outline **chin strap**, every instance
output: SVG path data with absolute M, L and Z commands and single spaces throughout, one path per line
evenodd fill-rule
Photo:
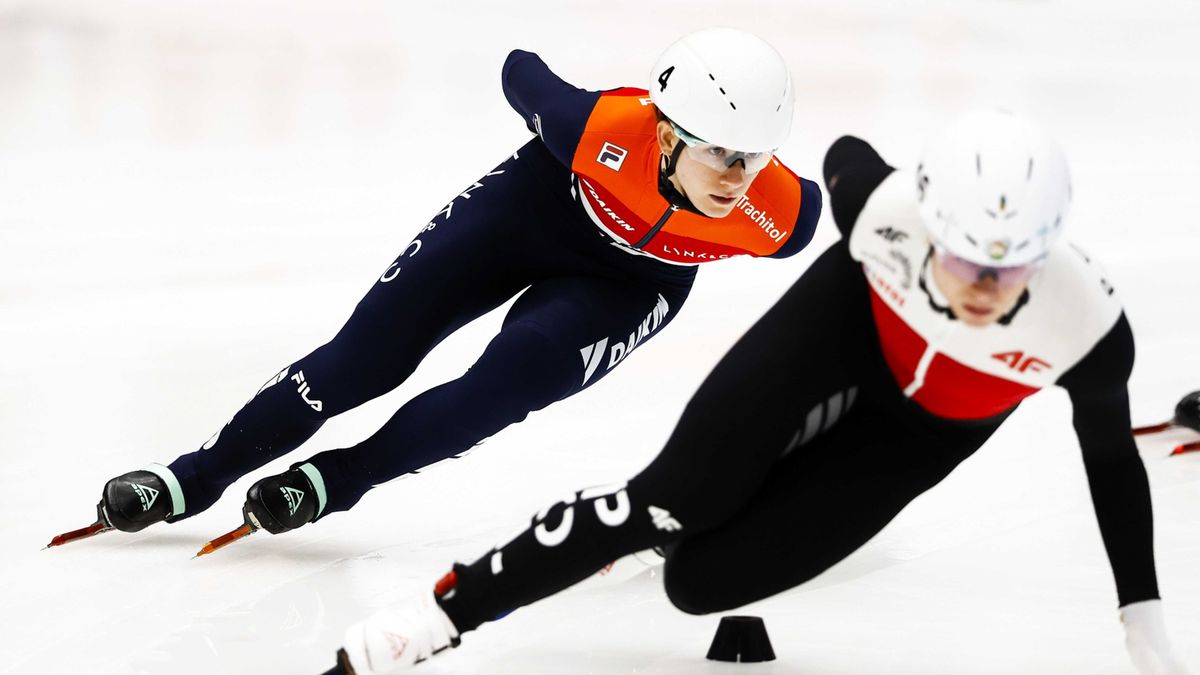
M 1019 311 L 1029 302 L 1031 297 L 1027 287 L 1022 293 L 1012 310 L 997 320 L 998 324 L 1006 326 L 1010 324 L 1016 316 Z
M 658 189 L 660 194 L 671 204 L 677 207 L 696 214 L 707 217 L 707 215 L 698 210 L 688 197 L 680 192 L 669 179 L 675 173 L 678 161 L 686 146 L 682 141 L 678 141 L 670 156 L 664 156 L 661 162 L 658 177 Z

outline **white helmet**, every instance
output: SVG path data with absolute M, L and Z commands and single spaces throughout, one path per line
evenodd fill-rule
M 1037 124 L 1003 110 L 986 110 L 969 113 L 955 122 L 926 147 L 916 173 L 920 215 L 933 240 L 954 255 L 979 264 L 999 267 L 1025 265 L 1044 257 L 1061 233 L 1071 197 L 1070 176 L 1063 151 Z
M 667 48 L 657 62 L 651 75 L 650 90 L 652 100 L 662 113 L 686 132 L 705 142 L 744 152 L 770 152 L 780 147 L 789 135 L 793 114 L 794 92 L 786 64 L 777 51 L 767 43 L 753 34 L 728 28 L 711 28 L 689 34 Z

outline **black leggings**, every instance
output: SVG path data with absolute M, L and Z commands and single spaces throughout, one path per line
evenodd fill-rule
M 460 630 L 468 630 L 578 582 L 620 556 L 655 546 L 666 546 L 665 587 L 672 602 L 686 613 L 720 612 L 773 595 L 811 579 L 864 544 L 914 498 L 936 484 L 987 440 L 1005 416 L 965 424 L 931 417 L 903 398 L 880 354 L 863 274 L 842 242 L 830 248 L 720 362 L 692 398 L 660 456 L 627 484 L 584 490 L 534 516 L 529 529 L 471 565 L 456 565 L 457 589 L 441 601 Z

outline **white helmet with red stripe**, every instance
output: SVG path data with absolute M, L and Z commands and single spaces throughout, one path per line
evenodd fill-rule
M 1001 109 L 970 112 L 953 123 L 926 147 L 916 173 L 920 215 L 932 239 L 954 255 L 978 264 L 996 267 L 1025 265 L 1043 259 L 1060 235 L 1071 199 L 1070 177 L 1065 155 L 1056 142 L 1037 124 Z
M 780 147 L 789 135 L 793 116 L 794 92 L 786 63 L 772 46 L 753 34 L 729 28 L 711 28 L 689 34 L 667 48 L 657 62 L 651 74 L 650 91 L 652 100 L 663 114 L 689 134 L 704 142 L 743 152 L 771 152 Z

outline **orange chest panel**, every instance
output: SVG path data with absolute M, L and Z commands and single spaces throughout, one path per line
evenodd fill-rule
M 742 255 L 763 256 L 777 252 L 792 234 L 800 212 L 801 190 L 799 179 L 776 160 L 758 174 L 748 191 L 726 218 L 709 218 L 673 208 L 657 190 L 660 154 L 655 133 L 657 122 L 649 97 L 644 91 L 627 89 L 603 94 L 593 110 L 574 154 L 572 169 L 576 179 L 575 195 L 591 219 L 618 244 L 676 264 L 692 264 Z

